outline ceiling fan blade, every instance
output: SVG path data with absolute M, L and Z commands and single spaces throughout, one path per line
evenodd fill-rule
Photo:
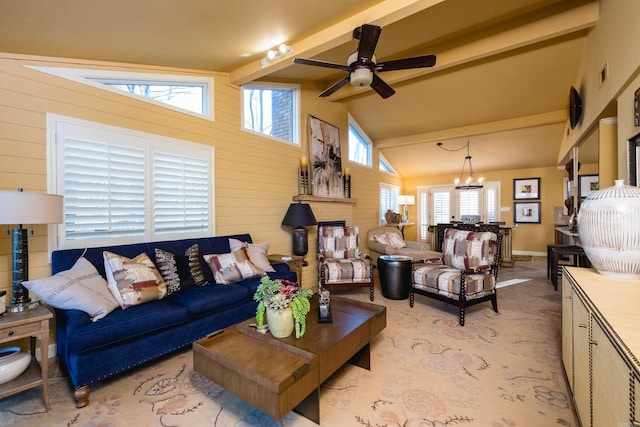
M 364 23 L 361 28 L 360 39 L 358 49 L 358 60 L 361 62 L 372 62 L 373 55 L 381 33 L 381 27 Z
M 389 61 L 377 64 L 376 71 L 382 72 L 387 71 L 407 69 L 427 67 L 433 67 L 436 62 L 436 55 L 425 55 L 423 56 L 411 57 L 402 59 L 394 60 Z
M 329 96 L 345 85 L 350 81 L 350 77 L 346 75 L 346 77 L 336 83 L 324 91 L 318 96 L 320 97 L 325 97 Z
M 328 68 L 338 69 L 346 71 L 350 71 L 350 68 L 346 65 L 327 62 L 309 59 L 299 58 L 294 58 L 293 62 L 297 64 L 316 66 Z
M 385 99 L 391 96 L 395 93 L 395 90 L 392 88 L 385 82 L 374 73 L 373 78 L 373 82 L 372 80 L 371 87 L 384 99 Z

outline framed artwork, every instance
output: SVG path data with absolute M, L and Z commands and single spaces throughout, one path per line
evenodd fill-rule
M 640 134 L 638 134 L 628 140 L 628 181 L 629 185 L 634 186 L 640 186 L 640 181 L 639 177 L 640 169 L 639 165 L 640 159 Z
M 580 198 L 586 198 L 590 194 L 595 191 L 599 189 L 599 176 L 596 174 L 592 175 L 579 175 L 579 179 L 578 184 L 579 188 L 578 193 Z
M 338 128 L 313 116 L 309 116 L 310 138 L 310 156 L 312 160 L 312 168 L 311 187 L 313 195 L 329 197 L 344 198 L 344 184 L 342 174 L 342 169 L 341 154 Z
M 525 178 L 521 179 L 514 179 L 514 200 L 525 200 L 529 199 L 534 200 L 540 199 L 540 178 Z
M 541 223 L 540 210 L 540 202 L 514 202 L 514 223 Z

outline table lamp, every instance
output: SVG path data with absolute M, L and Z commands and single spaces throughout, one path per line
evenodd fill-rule
M 308 251 L 308 233 L 307 226 L 317 225 L 317 221 L 313 213 L 309 204 L 299 203 L 291 203 L 283 220 L 282 225 L 293 227 L 293 252 L 295 255 L 302 256 L 306 255 Z
M 39 305 L 31 302 L 28 291 L 21 283 L 28 280 L 28 246 L 27 229 L 22 227 L 22 224 L 57 224 L 63 222 L 63 197 L 58 195 L 24 192 L 19 188 L 16 192 L 0 191 L 0 215 L 0 224 L 14 224 L 18 226 L 12 230 L 12 265 L 13 269 L 12 278 L 12 299 L 10 305 L 7 309 L 8 312 L 21 312 Z
M 399 195 L 398 202 L 400 205 L 404 205 L 403 216 L 403 222 L 409 222 L 408 207 L 410 205 L 414 205 L 415 203 L 415 197 L 412 195 Z

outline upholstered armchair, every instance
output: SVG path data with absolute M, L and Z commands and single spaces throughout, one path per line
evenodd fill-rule
M 374 263 L 377 265 L 378 258 L 382 255 L 398 255 L 407 256 L 415 260 L 439 260 L 442 254 L 438 252 L 432 251 L 429 243 L 409 241 L 404 240 L 401 231 L 394 226 L 381 226 L 367 230 L 367 245 Z
M 442 264 L 436 264 L 414 263 L 410 295 L 410 306 L 413 307 L 416 293 L 456 305 L 459 309 L 459 325 L 464 327 L 466 307 L 490 300 L 494 311 L 498 313 L 496 284 L 499 266 L 501 239 L 501 235 L 490 232 L 477 232 L 460 230 L 450 228 L 445 230 L 442 246 Z
M 370 300 L 374 301 L 374 290 L 373 271 L 371 258 L 368 254 L 359 252 L 359 228 L 355 226 L 320 226 L 318 228 L 318 262 L 320 286 L 330 291 L 351 289 L 357 287 L 370 287 Z

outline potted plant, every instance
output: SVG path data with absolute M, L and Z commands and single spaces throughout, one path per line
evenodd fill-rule
M 300 338 L 304 335 L 306 328 L 306 316 L 310 309 L 310 305 L 309 300 L 313 294 L 311 290 L 299 287 L 296 283 L 290 281 L 277 279 L 273 280 L 266 275 L 261 278 L 260 283 L 254 295 L 254 300 L 258 302 L 258 306 L 256 312 L 256 323 L 258 328 L 264 327 L 264 318 L 266 314 L 270 332 L 279 339 L 285 337 L 291 334 L 295 327 L 296 338 Z M 280 329 L 277 324 L 278 320 L 289 323 L 294 327 L 284 326 Z

